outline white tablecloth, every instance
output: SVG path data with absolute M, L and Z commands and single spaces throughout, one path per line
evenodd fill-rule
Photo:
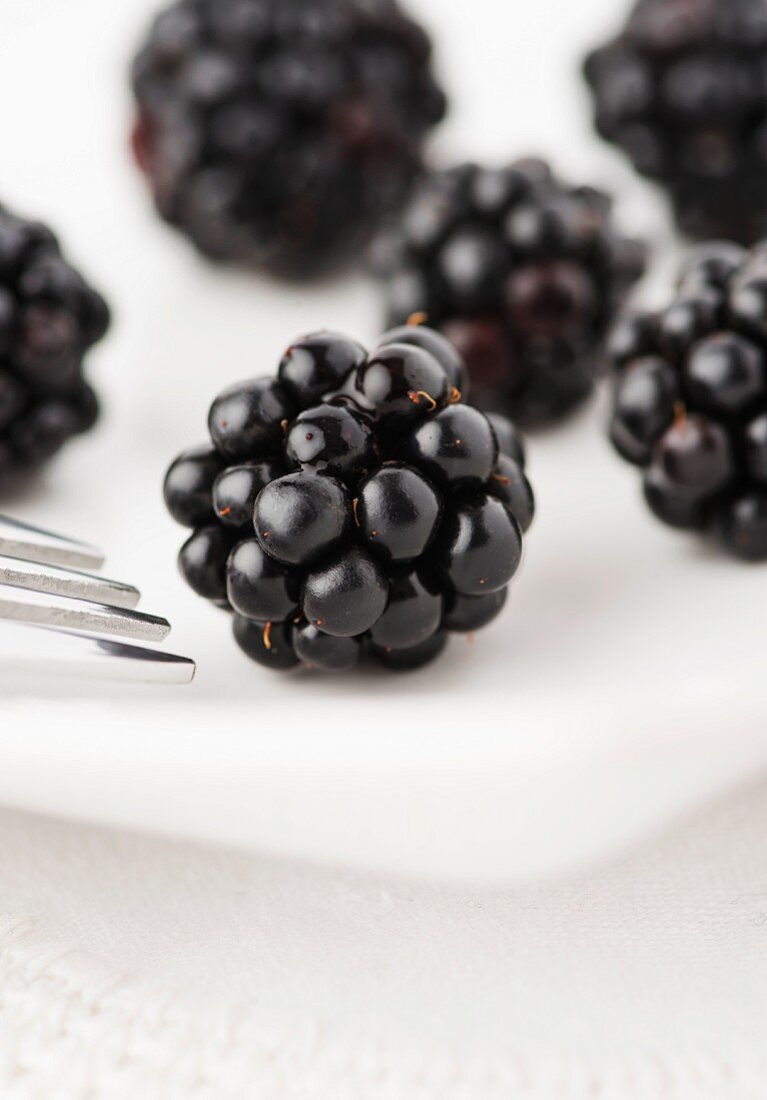
M 198 1100 L 412 1100 L 494 1100 L 500 1098 L 762 1100 L 767 1077 L 767 783 L 761 783 L 676 824 L 669 833 L 609 864 L 569 880 L 505 891 L 470 891 L 380 878 L 2 812 L 0 822 L 0 1093 L 5 1100 Z

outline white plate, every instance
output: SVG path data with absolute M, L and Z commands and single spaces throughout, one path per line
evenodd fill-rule
M 92 510 L 115 513 L 113 564 L 147 589 L 146 608 L 169 613 L 176 626 L 172 644 L 200 660 L 199 678 L 190 690 L 93 689 L 32 682 L 5 686 L 0 744 L 0 799 L 28 806 L 141 827 L 154 827 L 275 850 L 420 873 L 505 878 L 558 871 L 571 862 L 601 855 L 689 802 L 767 762 L 763 574 L 722 560 L 651 523 L 639 502 L 631 474 L 613 460 L 598 430 L 596 412 L 533 447 L 532 472 L 541 500 L 540 515 L 505 615 L 471 644 L 455 638 L 445 658 L 423 672 L 405 677 L 374 673 L 328 680 L 309 675 L 281 677 L 253 666 L 232 646 L 225 617 L 189 596 L 175 576 L 172 561 L 178 535 L 152 498 L 154 465 L 112 500 L 112 468 L 88 495 L 88 536 L 98 530 Z
M 170 643 L 200 661 L 199 679 L 190 690 L 99 689 L 34 680 L 1 684 L 0 799 L 35 809 L 409 872 L 501 879 L 547 873 L 602 855 L 717 788 L 766 763 L 765 572 L 733 563 L 651 521 L 640 500 L 636 475 L 611 454 L 603 433 L 605 409 L 594 405 L 560 431 L 532 440 L 530 468 L 541 508 L 506 615 L 471 645 L 456 639 L 444 660 L 415 676 L 368 675 L 337 680 L 275 676 L 249 664 L 230 641 L 226 619 L 183 589 L 173 559 L 184 534 L 165 517 L 158 491 L 165 466 L 176 451 L 203 438 L 206 409 L 217 390 L 236 378 L 272 370 L 284 345 L 299 332 L 327 325 L 371 341 L 379 326 L 377 291 L 360 279 L 313 289 L 288 287 L 207 267 L 154 219 L 125 157 L 124 64 L 151 0 L 114 2 L 107 28 L 100 0 L 62 7 L 51 0 L 6 0 L 6 32 L 0 51 L 0 94 L 17 104 L 5 136 L 6 200 L 59 226 L 71 254 L 107 293 L 117 309 L 114 333 L 93 357 L 92 370 L 109 409 L 97 433 L 70 446 L 29 497 L 3 504 L 21 517 L 107 546 L 110 572 L 144 588 L 146 609 L 168 615 L 176 626 Z M 502 157 L 539 148 L 581 180 L 605 178 L 634 197 L 623 208 L 633 227 L 661 228 L 661 210 L 647 190 L 591 139 L 572 67 L 584 41 L 600 36 L 602 1 L 563 6 L 553 0 L 526 7 L 516 70 L 508 70 L 517 5 L 478 0 L 468 41 L 463 0 L 424 0 L 419 6 L 443 36 L 459 108 L 442 141 L 447 154 Z M 45 82 L 24 82 L 30 55 L 49 73 Z M 78 65 L 60 43 L 78 42 Z

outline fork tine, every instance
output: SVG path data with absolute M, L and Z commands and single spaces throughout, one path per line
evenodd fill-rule
M 104 555 L 96 548 L 0 515 L 0 681 L 13 671 L 76 674 L 95 679 L 142 681 L 169 684 L 190 683 L 197 669 L 193 660 L 115 640 L 111 637 L 149 642 L 162 641 L 171 630 L 166 619 L 144 614 L 134 610 L 141 596 L 135 587 L 94 574 L 103 567 Z
M 174 685 L 189 684 L 195 676 L 196 666 L 192 660 L 178 656 L 92 636 L 36 626 L 0 623 L 0 683 L 6 675 L 12 677 L 29 672 L 68 677 L 75 675 L 89 679 L 127 681 Z
M 54 595 L 65 596 L 126 609 L 134 609 L 140 601 L 140 593 L 135 587 L 95 575 L 27 561 L 0 555 L 0 584 L 8 585 Z
M 99 570 L 104 565 L 104 555 L 99 549 L 11 519 L 0 514 L 0 554 L 36 562 L 77 569 Z
M 8 585 L 0 585 L 0 620 L 16 622 L 110 635 L 143 641 L 154 642 L 163 640 L 171 630 L 167 620 L 130 610 L 60 596 L 41 593 Z

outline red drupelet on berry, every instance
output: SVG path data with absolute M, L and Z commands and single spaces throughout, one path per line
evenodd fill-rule
M 714 242 L 697 247 L 686 262 L 675 301 L 662 313 L 628 315 L 617 326 L 610 341 L 616 377 L 611 439 L 622 457 L 644 469 L 645 496 L 653 512 L 665 523 L 683 529 L 716 532 L 730 551 L 745 559 L 767 561 L 767 251 L 762 245 L 749 253 L 734 243 Z
M 727 238 L 750 244 L 767 236 L 767 101 L 765 97 L 765 72 L 767 60 L 767 8 L 763 0 L 639 0 L 621 34 L 588 56 L 584 69 L 594 97 L 596 127 L 603 138 L 625 151 L 639 173 L 661 183 L 669 193 L 680 228 L 695 239 Z
M 380 239 L 378 264 L 388 279 L 389 323 L 401 324 L 416 314 L 447 335 L 466 360 L 472 382 L 472 400 L 479 408 L 503 412 L 531 426 L 560 418 L 591 392 L 603 353 L 603 338 L 628 290 L 644 269 L 644 252 L 639 244 L 619 238 L 612 227 L 609 198 L 589 187 L 570 188 L 555 179 L 545 162 L 525 159 L 501 170 L 468 165 L 427 178 L 418 186 L 411 205 L 396 230 Z
M 179 555 L 182 573 L 195 592 L 234 613 L 234 637 L 249 657 L 271 668 L 286 669 L 302 664 L 331 672 L 354 668 L 364 651 L 396 670 L 421 667 L 442 652 L 448 632 L 470 633 L 489 623 L 503 609 L 508 584 L 520 565 L 523 535 L 533 521 L 534 497 L 524 473 L 524 449 L 512 424 L 460 403 L 466 374 L 458 355 L 443 337 L 427 329 L 415 328 L 386 334 L 372 353 L 345 337 L 323 332 L 298 340 L 284 354 L 277 379 L 264 378 L 232 386 L 214 401 L 208 421 L 212 445 L 184 453 L 172 464 L 165 481 L 165 501 L 175 520 L 195 530 Z
M 133 141 L 136 160 L 149 179 L 161 217 L 186 232 L 203 253 L 218 259 L 240 262 L 292 277 L 312 276 L 353 258 L 384 217 L 400 206 L 420 169 L 422 147 L 429 130 L 444 116 L 446 103 L 430 72 L 431 45 L 424 31 L 391 0 L 180 0 L 157 17 L 133 66 L 133 85 L 138 111 Z
M 98 416 L 96 395 L 83 378 L 83 359 L 88 349 L 104 336 L 109 324 L 109 310 L 100 295 L 64 260 L 54 234 L 42 224 L 22 219 L 0 206 L 0 485 L 16 475 L 33 469 L 52 457 L 69 438 L 90 429 Z

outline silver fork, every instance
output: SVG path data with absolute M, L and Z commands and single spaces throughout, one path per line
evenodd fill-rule
M 171 630 L 168 620 L 136 611 L 141 594 L 135 587 L 100 575 L 105 556 L 97 548 L 0 516 L 0 675 L 39 670 L 44 674 L 81 675 L 87 678 L 126 680 L 174 684 L 189 683 L 195 675 L 194 661 L 131 643 L 138 642 L 156 643 L 165 639 Z

